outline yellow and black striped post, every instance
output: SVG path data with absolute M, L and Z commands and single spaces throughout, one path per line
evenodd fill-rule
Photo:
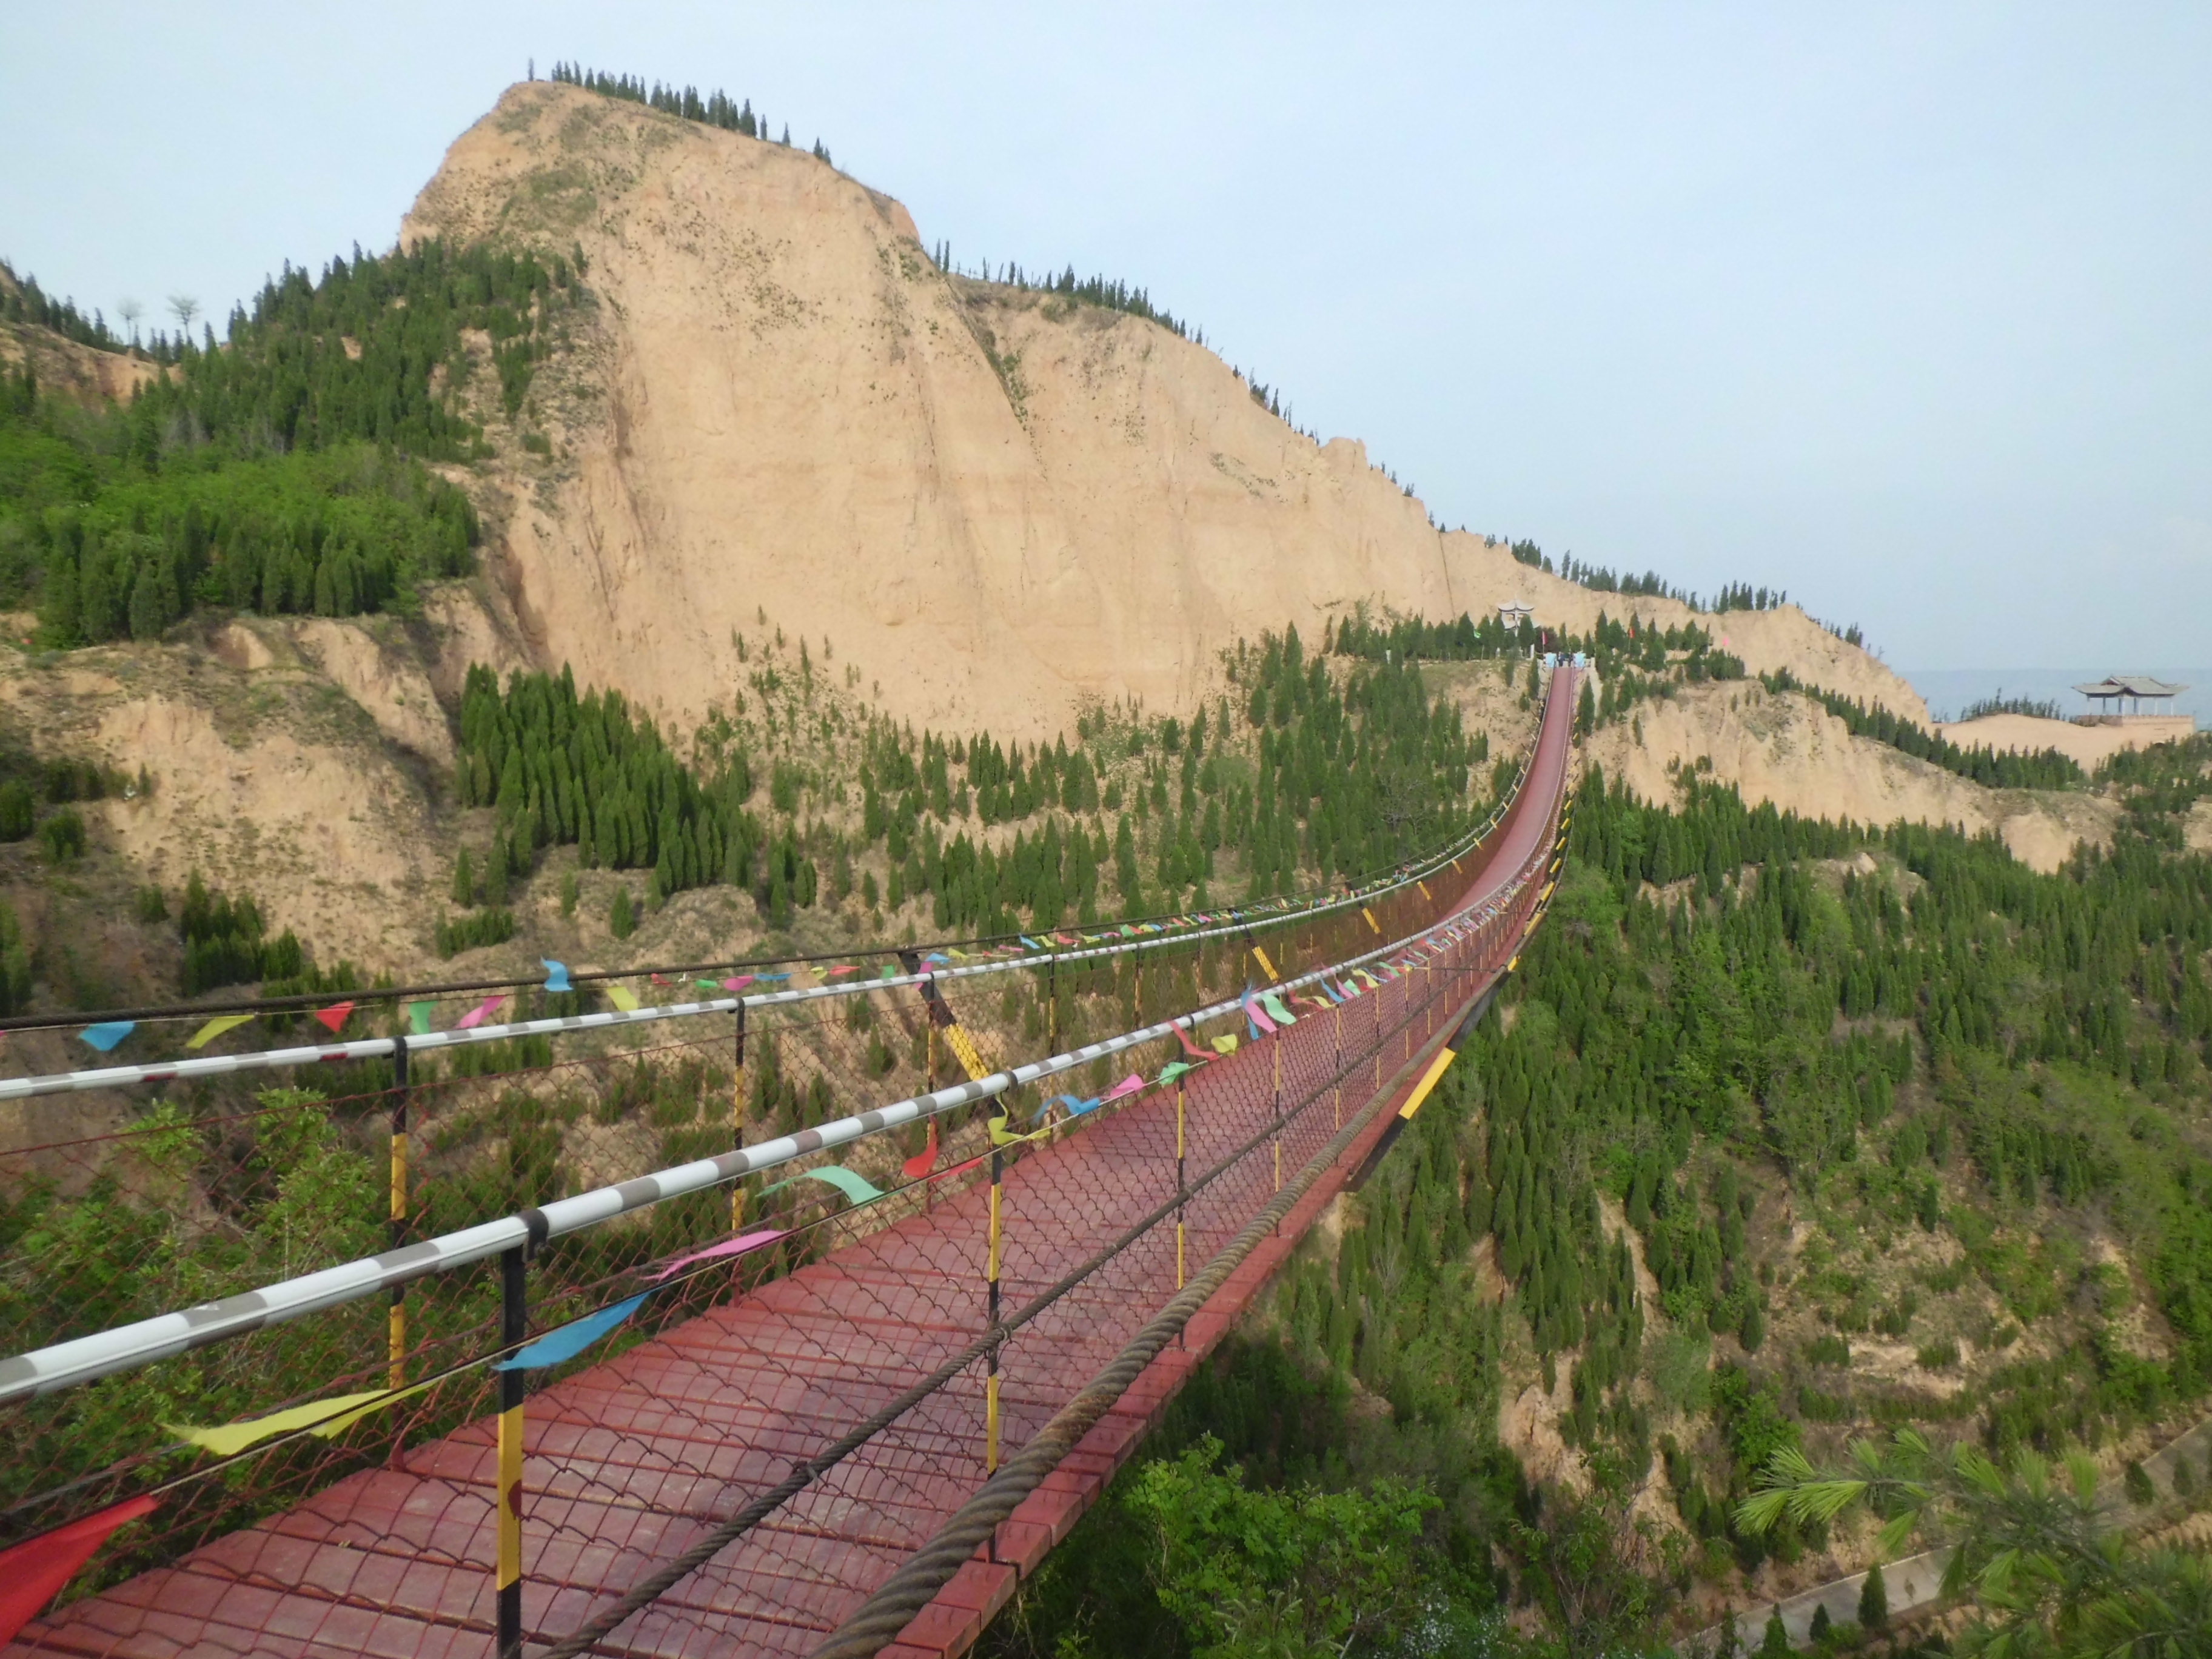
M 988 1328 L 994 1337 L 1000 1322 L 1000 1291 L 1004 1152 L 998 1142 L 999 1126 L 1009 1111 L 1002 1103 L 1000 1120 L 993 1123 L 987 1269 Z M 994 1340 L 987 1352 L 985 1462 L 987 1474 L 994 1474 L 999 1467 L 1000 1425 L 999 1345 Z
M 1340 1003 L 1333 1006 L 1333 1034 L 1334 1054 L 1334 1073 L 1336 1081 L 1333 1091 L 1334 1128 L 1340 1130 L 1342 1127 L 1342 1085 L 1344 1069 L 1343 1064 L 1341 1025 L 1342 1015 Z
M 409 1172 L 410 1139 L 409 1045 L 404 1034 L 396 1038 L 393 1058 L 394 1082 L 391 1110 L 390 1147 L 389 1246 L 395 1250 L 405 1246 L 410 1204 Z M 387 1387 L 395 1390 L 404 1386 L 408 1340 L 404 1284 L 390 1288 L 387 1322 Z
M 1186 1284 L 1185 1232 L 1186 1174 L 1186 1101 L 1183 1079 L 1180 1074 L 1176 1080 L 1176 1185 L 1178 1201 L 1176 1218 L 1176 1289 L 1181 1290 Z
M 1274 1116 L 1273 1160 L 1273 1188 L 1279 1194 L 1282 1187 L 1282 1138 L 1285 1121 L 1281 1073 L 1282 1039 L 1279 1029 L 1269 1043 L 1273 1057 L 1273 1083 Z
M 497 1372 L 500 1390 L 496 1471 L 495 1650 L 499 1659 L 521 1659 L 523 1639 L 521 1612 L 522 1549 L 521 1526 L 526 1372 L 515 1368 Z M 501 1347 L 510 1357 L 527 1336 L 526 1246 L 517 1244 L 501 1255 Z
M 734 1067 L 731 1122 L 732 1151 L 743 1149 L 746 1101 L 746 1062 L 747 1007 L 741 996 L 737 1006 L 733 1053 Z M 733 1234 L 741 1231 L 744 1221 L 745 1188 L 742 1180 L 732 1185 L 730 1226 Z

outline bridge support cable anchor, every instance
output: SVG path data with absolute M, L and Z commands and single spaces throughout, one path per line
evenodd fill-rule
M 387 1247 L 395 1251 L 406 1246 L 411 1205 L 409 1173 L 410 1090 L 409 1080 L 409 1045 L 404 1034 L 396 1039 L 393 1053 L 394 1079 L 390 1111 L 390 1183 Z M 408 1327 L 405 1283 L 390 1287 L 387 1318 L 387 1388 L 396 1390 L 405 1386 Z

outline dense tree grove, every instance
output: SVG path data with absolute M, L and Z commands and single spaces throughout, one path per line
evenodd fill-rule
M 790 830 L 771 838 L 744 805 L 754 789 L 744 757 L 736 755 L 716 776 L 704 781 L 673 753 L 650 719 L 635 714 L 617 691 L 578 695 L 572 674 L 514 673 L 502 690 L 490 669 L 471 667 L 463 696 L 457 790 L 464 805 L 496 808 L 498 826 L 489 862 L 495 881 L 530 870 L 541 848 L 574 843 L 584 867 L 649 868 L 651 899 L 717 882 L 747 887 L 779 925 L 787 925 L 792 908 L 813 904 L 819 878 L 814 864 L 800 855 Z
M 1481 1560 L 1546 1613 L 1551 1637 L 1572 1650 L 1587 1607 L 1561 1584 L 1642 1609 L 1620 1651 L 1658 1644 L 1666 1603 L 1692 1571 L 1722 1582 L 1825 1541 L 1817 1501 L 1741 1509 L 1772 1469 L 1840 1423 L 1877 1431 L 1922 1425 L 2033 1479 L 2027 1462 L 2194 1408 L 2212 1385 L 2212 1165 L 2189 1128 L 2212 1063 L 2212 858 L 2183 850 L 2179 819 L 2212 792 L 2212 738 L 2130 754 L 2101 780 L 2122 790 L 2126 813 L 2114 843 L 2039 875 L 1993 839 L 1907 825 L 1881 830 L 1794 817 L 1688 775 L 1670 805 L 1644 803 L 1593 770 L 1581 786 L 1565 880 L 1501 1003 L 1352 1208 L 1339 1245 L 1310 1249 L 1279 1285 L 1273 1358 L 1237 1359 L 1260 1392 L 1257 1415 L 1304 1413 L 1353 1383 L 1389 1407 L 1382 1423 L 1334 1424 L 1298 1468 L 1257 1471 L 1358 1491 L 1383 1473 L 1419 1472 L 1456 1559 Z M 1663 1461 L 1683 1536 L 1632 1563 L 1649 1597 L 1626 1595 L 1621 1560 L 1589 1548 L 1572 1503 L 1519 1492 L 1494 1431 L 1508 1366 L 1535 1364 L 1547 1385 L 1572 1367 L 1559 1432 L 1589 1460 L 1601 1496 Z M 1101 1509 L 1097 1565 L 1072 1550 L 1001 1650 L 1044 1653 L 1094 1605 L 1126 1621 L 1132 1592 L 1096 1580 L 1143 1502 L 1132 1492 Z M 1900 1343 L 1939 1372 L 1961 1364 L 1957 1319 L 1984 1319 L 1973 1285 L 2003 1313 L 1972 1339 L 1981 1358 L 1967 1388 L 1938 1392 L 1854 1366 L 1855 1342 Z M 1147 1651 L 1200 1652 L 1206 1629 L 1151 1561 L 1130 1559 L 1167 1627 Z M 1942 1261 L 1878 1289 L 1854 1262 L 1899 1235 L 1942 1240 Z M 2156 1354 L 2116 1334 L 2131 1276 L 2169 1342 Z M 2075 1241 L 2103 1230 L 2124 1244 L 2134 1272 L 2117 1277 Z M 1640 1296 L 1626 1246 L 1634 1238 L 1657 1293 Z M 1486 1264 L 1510 1290 L 1502 1305 L 1482 1291 Z M 2100 1582 L 2133 1586 L 2142 1575 L 2122 1563 Z M 1889 1617 L 1880 1589 L 1861 1598 L 1866 1618 Z M 1495 1631 L 1468 1650 L 1510 1650 Z
M 34 276 L 18 276 L 12 264 L 0 258 L 0 320 L 25 324 L 46 330 L 78 344 L 111 351 L 123 350 L 126 343 L 113 333 L 98 311 L 87 319 L 69 299 L 58 299 L 45 293 Z
M 740 105 L 718 88 L 702 98 L 690 85 L 679 89 L 654 82 L 649 88 L 641 77 L 613 75 L 565 62 L 556 62 L 549 78 L 554 82 L 574 86 L 611 98 L 641 104 L 671 115 L 750 137 L 769 137 L 764 119 L 756 118 L 749 98 Z M 826 161 L 830 156 L 817 142 L 815 153 Z
M 456 251 L 432 240 L 403 252 L 333 260 L 319 282 L 291 267 L 230 319 L 228 343 L 182 342 L 171 365 L 125 405 L 89 409 L 40 390 L 27 367 L 0 380 L 0 602 L 36 601 L 46 643 L 59 647 L 153 637 L 198 605 L 335 617 L 410 607 L 423 581 L 466 574 L 480 531 L 466 495 L 422 463 L 478 458 L 491 453 L 459 395 L 476 369 L 469 335 L 484 337 L 507 417 L 520 414 L 538 362 L 557 344 L 562 315 L 580 294 L 580 264 L 479 247 Z
M 1465 733 L 1456 708 L 1431 699 L 1408 665 L 1363 665 L 1339 682 L 1322 657 L 1307 658 L 1295 630 L 1233 655 L 1231 693 L 1192 720 L 1113 725 L 1103 715 L 1079 724 L 1079 745 L 1006 745 L 986 732 L 948 739 L 926 732 L 916 743 L 889 726 L 877 729 L 861 769 L 863 844 L 887 843 L 893 905 L 918 892 L 933 895 L 935 926 L 962 932 L 1011 933 L 1024 913 L 1042 928 L 1153 903 L 1170 908 L 1207 891 L 1224 848 L 1238 860 L 1249 896 L 1286 895 L 1316 878 L 1324 884 L 1387 869 L 1417 849 L 1441 842 L 1468 821 L 1474 769 L 1490 758 L 1486 738 Z M 1038 829 L 1018 828 L 1011 847 L 939 826 L 972 813 L 985 826 L 1045 818 Z

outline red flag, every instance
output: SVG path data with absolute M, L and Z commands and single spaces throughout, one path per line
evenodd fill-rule
M 314 1018 L 335 1035 L 340 1031 L 356 1005 L 351 1000 L 314 1012 Z
M 906 1160 L 902 1167 L 905 1176 L 910 1181 L 923 1179 L 930 1174 L 937 1158 L 939 1150 L 939 1126 L 933 1120 L 928 1126 L 927 1146 L 923 1152 Z
M 0 1642 L 9 1641 L 54 1597 L 117 1528 L 157 1509 L 155 1498 L 141 1495 L 0 1552 Z
M 1182 1024 L 1176 1024 L 1174 1029 L 1184 1051 L 1203 1061 L 1211 1060 L 1213 1056 L 1199 1048 L 1194 1044 L 1187 1030 Z

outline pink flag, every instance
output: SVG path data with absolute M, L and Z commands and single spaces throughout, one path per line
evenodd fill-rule
M 354 1001 L 349 1000 L 315 1012 L 314 1018 L 335 1035 L 341 1031 L 356 1005 Z
M 1278 1030 L 1276 1024 L 1254 999 L 1248 997 L 1243 1000 L 1243 1008 L 1247 1016 L 1261 1033 L 1273 1034 Z
M 1132 1073 L 1101 1097 L 1102 1103 L 1122 1097 L 1139 1091 L 1146 1086 L 1146 1079 L 1139 1074 Z
M 726 979 L 722 982 L 722 988 L 733 993 L 740 991 L 754 982 L 756 976 L 752 975 L 745 975 Z
M 785 1230 L 767 1230 L 743 1235 L 708 1249 L 680 1257 L 663 1268 L 653 1279 L 655 1283 L 665 1280 L 686 1267 L 701 1262 L 747 1253 L 785 1236 Z
M 483 1024 L 507 998 L 502 994 L 487 999 L 458 1022 L 455 1029 L 466 1030 L 473 1029 Z

